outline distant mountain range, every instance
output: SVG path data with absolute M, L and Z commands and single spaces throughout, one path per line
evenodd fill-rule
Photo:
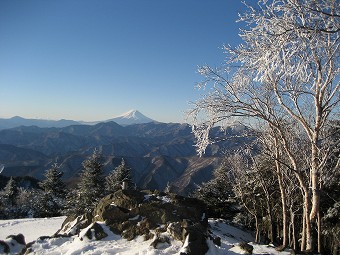
M 71 120 L 64 120 L 66 119 L 59 120 L 55 120 L 35 119 L 29 119 L 23 118 L 19 116 L 14 116 L 16 117 L 8 118 L 0 118 L 0 130 L 22 126 L 35 126 L 44 128 L 47 127 L 63 127 L 71 125 L 75 125 L 80 124 L 79 122 Z
M 59 120 L 34 119 L 28 119 L 17 116 L 10 118 L 0 118 L 0 130 L 22 126 L 35 126 L 43 128 L 50 127 L 55 127 L 60 128 L 72 125 L 93 125 L 97 124 L 101 122 L 108 122 L 113 121 L 120 125 L 124 126 L 136 124 L 142 124 L 144 123 L 157 122 L 147 117 L 141 113 L 137 110 L 130 110 L 130 111 L 108 120 L 100 121 L 89 122 L 81 121 L 67 120 L 63 119 Z
M 97 148 L 103 154 L 104 171 L 106 175 L 115 168 L 123 157 L 127 164 L 132 168 L 134 180 L 139 187 L 163 190 L 169 182 L 174 192 L 186 194 L 195 188 L 197 184 L 207 181 L 211 178 L 213 170 L 219 166 L 223 159 L 223 154 L 237 149 L 253 140 L 251 137 L 241 136 L 249 130 L 244 126 L 232 126 L 223 131 L 218 128 L 211 129 L 212 135 L 227 138 L 222 141 L 214 144 L 208 148 L 204 157 L 198 157 L 194 148 L 195 139 L 191 131 L 191 126 L 186 124 L 154 122 L 137 111 L 131 111 L 127 114 L 113 119 L 117 121 L 104 122 L 92 125 L 73 124 L 61 127 L 56 126 L 63 123 L 53 121 L 54 127 L 25 126 L 21 125 L 16 127 L 0 130 L 0 164 L 5 166 L 2 174 L 6 176 L 30 176 L 41 179 L 44 173 L 53 163 L 57 162 L 64 173 L 64 179 L 71 184 L 77 180 L 82 167 L 82 162 Z M 21 121 L 15 122 L 20 124 L 27 123 L 20 118 L 13 118 Z M 134 120 L 148 123 L 132 124 Z M 49 125 L 52 123 L 40 122 L 40 124 Z M 123 125 L 116 124 L 121 120 Z

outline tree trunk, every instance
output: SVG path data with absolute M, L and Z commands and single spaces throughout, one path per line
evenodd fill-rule
M 274 243 L 275 239 L 275 234 L 274 236 L 275 231 L 273 218 L 272 215 L 272 208 L 270 204 L 270 201 L 267 200 L 267 206 L 268 210 L 267 208 L 269 223 L 269 233 L 268 238 L 270 239 L 271 243 Z
M 307 194 L 305 194 L 304 199 L 304 205 L 305 211 L 304 215 L 305 221 L 305 228 L 306 234 L 305 232 L 306 242 L 306 249 L 304 250 L 311 251 L 313 250 L 313 242 L 312 227 L 312 223 L 309 216 L 310 209 L 309 200 L 309 195 Z
M 287 208 L 287 202 L 286 191 L 284 187 L 282 175 L 280 167 L 280 164 L 276 160 L 277 175 L 280 192 L 281 197 L 282 211 L 282 234 L 283 242 L 282 244 L 285 248 L 288 244 L 288 232 L 287 225 L 288 227 Z
M 317 216 L 318 216 L 317 219 L 317 231 L 318 231 L 317 235 L 318 241 L 317 239 L 318 245 L 318 253 L 321 253 L 321 218 L 320 211 Z
M 301 248 L 300 246 L 301 251 L 304 251 L 306 248 L 306 219 L 305 214 L 306 216 L 305 208 L 303 208 L 302 223 L 302 227 Z
M 268 236 L 272 244 L 273 242 L 274 244 L 275 238 L 275 234 L 274 236 L 275 231 L 274 228 L 275 230 L 274 223 L 272 217 L 272 213 L 270 212 L 268 216 L 269 218 L 269 236 Z
M 259 243 L 260 241 L 260 229 L 258 217 L 259 216 L 255 216 L 256 233 L 255 236 L 255 243 Z
M 295 250 L 297 250 L 298 247 L 296 238 L 296 234 L 295 219 L 295 214 L 291 207 L 290 209 L 291 224 L 291 228 L 292 232 L 291 235 L 290 246 Z
M 322 169 L 319 169 L 319 146 L 320 132 L 322 120 L 323 113 L 322 102 L 324 96 L 321 83 L 323 74 L 322 74 L 319 60 L 316 57 L 317 68 L 317 81 L 315 85 L 315 95 L 314 99 L 315 109 L 315 122 L 314 129 L 312 133 L 311 142 L 311 165 L 310 174 L 312 190 L 312 205 L 309 217 L 311 221 L 311 223 L 316 222 L 320 212 L 320 195 L 319 172 Z M 319 246 L 321 242 L 319 232 L 317 236 L 318 252 L 321 248 Z M 318 222 L 318 232 L 322 231 L 321 230 L 321 222 Z M 309 248 L 314 249 L 312 241 Z
M 282 173 L 281 166 L 278 160 L 280 156 L 279 149 L 279 144 L 277 136 L 274 135 L 275 156 L 276 159 L 275 162 L 277 177 L 280 191 L 282 208 L 282 239 L 283 237 L 282 244 L 285 248 L 286 247 L 288 243 L 288 231 L 287 227 L 288 223 L 287 214 L 287 203 L 286 190 L 284 186 Z M 271 128 L 274 130 L 272 126 Z

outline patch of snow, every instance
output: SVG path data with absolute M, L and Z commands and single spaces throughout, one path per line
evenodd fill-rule
M 184 252 L 182 253 L 187 253 L 188 252 L 189 242 L 189 235 L 187 235 L 184 243 L 182 247 L 179 252 L 179 253 Z
M 172 199 L 170 197 L 166 196 L 159 196 L 155 194 L 151 194 L 153 195 L 144 195 L 144 200 L 142 201 L 148 201 L 149 199 L 153 197 L 163 202 L 164 203 L 171 203 L 172 201 Z
M 166 196 L 157 196 L 156 198 L 160 200 L 164 203 L 171 203 L 172 201 L 172 199 L 170 197 Z
M 142 201 L 147 201 L 152 197 L 154 196 L 152 195 L 144 195 L 144 200 Z

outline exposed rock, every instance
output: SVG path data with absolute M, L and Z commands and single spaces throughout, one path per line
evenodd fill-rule
M 17 243 L 22 245 L 26 245 L 25 238 L 23 234 L 19 234 L 17 235 L 10 235 L 6 238 L 8 239 L 12 239 L 16 241 Z
M 0 240 L 0 252 L 3 253 L 9 253 L 10 251 L 9 245 L 4 241 Z
M 186 233 L 183 236 L 183 228 L 187 227 L 188 223 L 182 223 L 183 219 L 193 222 L 201 222 L 203 226 L 207 225 L 207 220 L 204 216 L 205 208 L 204 204 L 196 199 L 188 198 L 172 194 L 167 194 L 158 192 L 127 190 L 120 190 L 103 198 L 95 208 L 92 221 L 104 221 L 110 228 L 114 232 L 121 235 L 130 241 L 138 235 L 148 235 L 150 229 L 155 229 L 161 225 L 167 225 L 174 222 L 181 222 L 180 231 L 177 227 L 171 230 L 174 234 L 174 238 L 184 241 Z
M 168 229 L 167 229 L 170 234 L 171 234 L 174 239 L 182 241 L 182 240 L 186 238 L 184 237 L 183 236 L 183 231 L 182 226 L 180 222 L 173 222 L 168 225 Z
M 246 254 L 252 254 L 253 250 L 253 246 L 245 242 L 241 242 L 239 245 L 240 248 L 246 252 Z
M 54 235 L 54 236 L 59 235 L 65 235 L 67 236 L 79 234 L 80 230 L 85 228 L 89 226 L 92 222 L 92 215 L 90 214 L 83 214 L 85 215 L 75 216 L 68 216 L 63 223 L 61 229 L 57 231 Z
M 89 227 L 85 234 L 85 236 L 89 239 L 101 240 L 102 239 L 108 236 L 103 229 L 100 224 L 99 224 L 95 222 L 95 223 L 92 224 L 91 227 Z
M 210 240 L 212 240 L 215 245 L 220 246 L 221 246 L 221 237 L 217 236 L 209 235 Z
M 6 236 L 8 237 L 4 240 L 0 240 L 0 250 L 1 254 L 11 253 L 12 254 L 20 254 L 25 250 L 26 246 L 26 244 L 24 236 L 21 234 L 17 234 L 19 235 L 14 235 Z
M 160 246 L 163 246 L 165 244 L 171 245 L 171 243 L 169 237 L 164 235 L 158 235 L 153 241 L 150 245 L 151 246 L 155 248 L 156 249 L 160 248 Z
M 112 224 L 116 222 L 121 222 L 126 221 L 129 217 L 129 210 L 125 208 L 118 206 L 114 203 L 113 195 L 108 195 L 110 196 L 105 197 L 99 202 L 94 211 L 94 219 L 97 221 L 105 221 L 108 225 Z
M 200 201 L 196 199 L 179 196 L 174 194 L 147 190 L 142 191 L 130 190 L 120 190 L 101 199 L 91 215 L 84 215 L 76 217 L 68 217 L 63 224 L 62 229 L 57 232 L 56 235 L 73 235 L 78 234 L 80 238 L 85 237 L 98 240 L 104 238 L 106 234 L 97 222 L 105 222 L 112 232 L 119 234 L 124 238 L 128 240 L 132 240 L 138 236 L 143 236 L 145 241 L 155 237 L 151 246 L 156 247 L 169 244 L 171 235 L 174 239 L 182 241 L 188 240 L 188 254 L 197 255 L 204 254 L 208 249 L 206 241 L 208 223 L 205 212 L 205 205 Z M 87 228 L 85 233 L 79 230 Z M 164 231 L 169 233 L 163 235 Z
M 150 229 L 154 229 L 156 226 L 152 224 L 149 220 L 145 218 L 136 224 L 130 221 L 124 222 L 122 225 L 122 231 L 121 235 L 128 240 L 133 240 L 135 237 L 140 235 L 140 236 L 144 235 L 144 240 L 148 240 L 153 237 L 153 234 L 150 233 Z
M 198 223 L 195 224 L 186 228 L 188 239 L 188 245 L 187 249 L 188 249 L 187 255 L 203 255 L 207 252 L 209 248 L 206 242 L 206 230 L 202 224 Z
M 139 204 L 143 202 L 145 194 L 141 192 L 133 190 L 120 190 L 112 194 L 111 194 L 103 198 L 99 203 L 97 207 L 98 208 L 102 202 L 106 201 L 106 203 L 110 202 L 119 207 L 124 208 L 129 210 L 133 208 L 138 207 Z

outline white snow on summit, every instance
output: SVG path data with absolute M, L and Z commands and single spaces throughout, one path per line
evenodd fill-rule
M 113 121 L 120 125 L 124 126 L 128 125 L 137 124 L 141 124 L 145 123 L 156 122 L 150 118 L 147 117 L 137 110 L 131 110 L 114 118 L 107 121 Z

